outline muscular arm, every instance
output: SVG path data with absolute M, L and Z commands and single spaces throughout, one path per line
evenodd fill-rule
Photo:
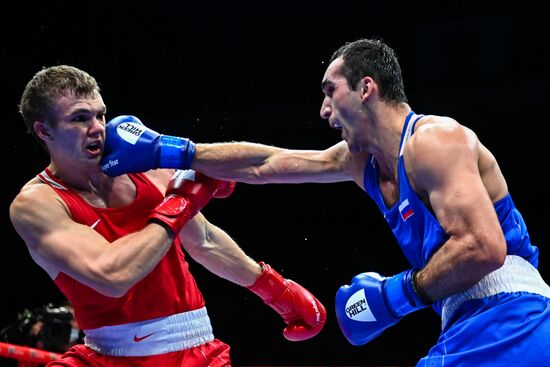
M 197 144 L 195 157 L 191 167 L 209 176 L 220 179 L 238 181 L 253 184 L 280 183 L 303 183 L 310 182 L 321 183 L 347 181 L 353 179 L 350 164 L 352 157 L 345 142 L 343 141 L 323 151 L 311 150 L 290 150 L 259 144 L 243 142 L 235 143 Z
M 245 254 L 230 236 L 220 229 L 210 223 L 199 213 L 194 217 L 194 221 L 187 224 L 179 234 L 184 247 L 193 258 L 211 272 L 227 280 L 247 288 L 281 316 L 283 320 L 287 325 L 282 332 L 285 338 L 291 341 L 301 341 L 314 337 L 323 329 L 326 319 L 326 310 L 322 303 L 305 288 L 292 280 L 284 278 L 270 266 L 262 262 L 261 266 Z
M 54 280 L 59 272 L 63 272 L 103 294 L 112 297 L 120 297 L 132 286 L 148 274 L 169 249 L 172 240 L 167 230 L 157 224 L 149 224 L 139 231 L 123 237 L 111 243 L 90 227 L 73 221 L 66 209 L 52 189 L 42 184 L 34 184 L 25 188 L 14 200 L 10 207 L 10 218 L 16 230 L 25 242 L 34 260 L 45 269 Z
M 444 120 L 434 124 L 428 123 L 418 129 L 406 150 L 405 155 L 407 170 L 411 175 L 416 191 L 421 193 L 429 202 L 439 222 L 449 238 L 433 256 L 428 263 L 417 275 L 417 284 L 423 294 L 432 301 L 469 288 L 487 274 L 503 264 L 506 253 L 506 243 L 487 188 L 482 180 L 479 164 L 481 151 L 480 144 L 474 133 L 453 121 Z
M 262 271 L 258 263 L 249 257 L 228 234 L 216 226 L 207 221 L 203 215 L 200 213 L 195 216 L 193 221 L 188 223 L 180 233 L 180 238 L 185 249 L 193 259 L 199 263 L 211 272 L 225 279 L 242 286 L 247 287 L 255 283 Z

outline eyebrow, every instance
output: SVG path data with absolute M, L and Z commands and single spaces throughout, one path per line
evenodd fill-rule
M 85 113 L 106 113 L 106 108 L 107 107 L 103 106 L 96 111 L 95 111 L 92 109 L 84 108 L 80 108 L 75 110 L 71 112 L 71 115 Z
M 96 111 L 92 109 L 82 108 L 80 108 L 70 112 L 67 116 L 67 118 L 73 118 L 82 114 L 89 115 L 95 115 L 99 113 L 105 115 L 106 113 L 106 107 L 104 106 L 102 107 Z

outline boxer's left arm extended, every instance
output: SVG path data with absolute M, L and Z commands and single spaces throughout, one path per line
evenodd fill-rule
M 422 300 L 415 288 L 414 278 L 415 270 L 408 270 L 391 277 L 385 277 L 373 272 L 361 273 L 353 278 L 351 284 L 340 287 L 336 294 L 336 314 L 339 325 L 346 339 L 353 345 L 363 345 L 380 335 L 385 329 L 395 324 L 409 313 L 427 307 L 427 303 Z
M 301 341 L 314 337 L 323 329 L 326 319 L 326 310 L 320 301 L 304 287 L 290 279 L 286 279 L 270 266 L 264 263 L 258 263 L 248 256 L 226 232 L 206 220 L 203 215 L 199 214 L 180 233 L 180 238 L 185 249 L 192 258 L 213 273 L 223 278 L 247 288 L 260 297 L 262 301 L 276 311 L 282 318 L 286 325 L 283 331 L 284 337 L 291 341 Z

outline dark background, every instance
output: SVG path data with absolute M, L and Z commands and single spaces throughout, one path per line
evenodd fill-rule
M 49 163 L 46 156 L 25 133 L 24 124 L 16 109 L 25 84 L 41 67 L 64 63 L 85 69 L 99 81 L 110 118 L 120 114 L 136 114 L 150 127 L 164 133 L 189 137 L 197 142 L 247 140 L 291 148 L 322 149 L 339 141 L 339 134 L 318 116 L 322 97 L 320 82 L 332 52 L 343 43 L 364 37 L 380 37 L 397 50 L 403 71 L 407 95 L 415 113 L 448 115 L 473 129 L 498 159 L 516 203 L 526 219 L 534 243 L 540 247 L 540 272 L 550 280 L 550 255 L 545 172 L 548 141 L 548 22 L 541 7 L 525 1 L 512 5 L 476 1 L 405 3 L 383 1 L 287 3 L 171 2 L 141 0 L 108 3 L 63 1 L 19 2 L 12 11 L 2 11 L 0 63 L 3 143 L 0 163 L 3 172 L 1 277 L 2 281 L 0 327 L 14 321 L 20 311 L 63 299 L 45 272 L 35 264 L 9 222 L 8 206 L 22 185 Z M 325 330 L 314 339 L 299 343 L 287 342 L 281 335 L 283 324 L 279 317 L 248 291 L 211 275 L 190 259 L 191 268 L 205 296 L 216 336 L 231 345 L 234 365 L 270 364 L 335 365 L 413 365 L 436 342 L 441 321 L 430 308 L 412 314 L 364 347 L 352 347 L 340 334 L 333 311 L 334 292 L 358 273 L 371 270 L 390 276 L 409 267 L 372 201 L 352 183 L 324 184 L 255 186 L 240 184 L 232 197 L 213 203 L 203 211 L 209 220 L 228 231 L 251 257 L 264 261 L 313 292 L 327 307 L 329 315 Z

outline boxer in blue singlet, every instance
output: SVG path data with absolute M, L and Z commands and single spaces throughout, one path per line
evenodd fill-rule
M 344 45 L 333 54 L 322 81 L 324 97 L 320 113 L 330 126 L 341 131 L 343 141 L 325 150 L 291 150 L 253 143 L 196 144 L 185 138 L 163 136 L 155 140 L 142 138 L 129 142 L 117 136 L 118 124 L 109 122 L 107 130 L 115 139 L 108 139 L 110 153 L 103 157 L 103 169 L 109 175 L 159 168 L 192 168 L 215 178 L 256 184 L 354 181 L 373 198 L 390 226 L 412 268 L 390 277 L 367 271 L 352 278 L 351 284 L 340 287 L 336 294 L 336 315 L 343 334 L 352 345 L 364 345 L 411 312 L 430 306 L 442 317 L 442 331 L 438 341 L 416 365 L 421 366 L 544 366 L 550 362 L 550 289 L 538 272 L 538 248 L 531 243 L 525 222 L 513 202 L 505 179 L 494 156 L 480 141 L 473 131 L 449 117 L 414 114 L 406 98 L 400 67 L 394 51 L 380 40 L 362 39 Z M 153 157 L 148 163 L 136 162 L 132 157 L 145 152 Z
M 550 335 L 550 311 L 549 302 L 550 290 L 538 273 L 538 248 L 532 245 L 524 220 L 512 201 L 512 197 L 508 194 L 493 204 L 506 239 L 507 255 L 503 266 L 489 274 L 473 287 L 463 292 L 435 301 L 432 306 L 442 317 L 442 332 L 437 345 L 432 348 L 427 356 L 419 362 L 417 366 L 452 366 L 464 364 L 483 366 L 504 366 L 513 361 L 521 361 L 522 365 L 533 365 L 545 359 L 550 362 L 550 351 L 547 346 Z M 402 152 L 405 144 L 414 132 L 416 123 L 423 117 L 410 112 L 405 121 L 398 162 L 398 179 L 399 201 L 391 208 L 387 209 L 379 188 L 377 164 L 374 158 L 368 161 L 365 170 L 365 188 L 383 214 L 411 265 L 417 269 L 424 267 L 437 249 L 448 240 L 448 236 L 432 213 L 419 198 L 408 179 Z M 342 312 L 338 317 L 345 328 L 354 328 L 352 319 Z M 533 350 L 542 350 L 542 356 L 529 352 Z M 340 291 L 345 296 L 350 292 L 347 287 Z

